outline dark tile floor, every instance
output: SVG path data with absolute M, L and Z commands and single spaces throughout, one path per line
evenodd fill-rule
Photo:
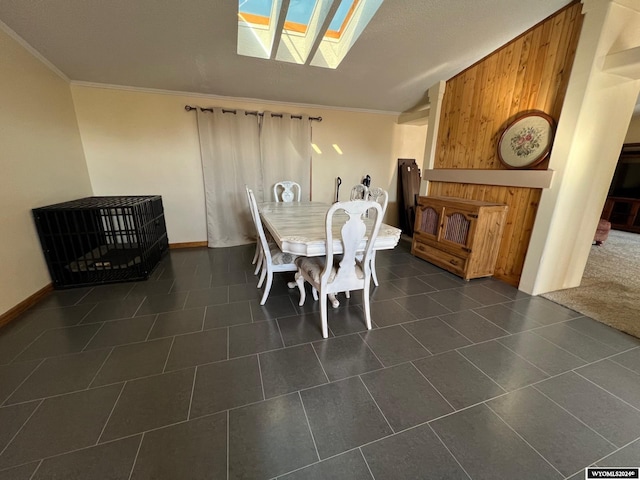
M 308 295 L 307 304 L 299 308 L 297 290 L 286 289 L 290 274 L 279 274 L 266 305 L 261 307 L 251 264 L 253 246 L 214 250 L 200 249 L 172 251 L 160 264 L 149 281 L 58 291 L 0 331 L 0 479 L 270 479 L 565 478 L 581 478 L 584 466 L 640 465 L 640 341 L 539 297 L 531 297 L 491 278 L 466 282 L 410 255 L 404 241 L 394 251 L 378 252 L 378 276 L 382 284 L 372 292 L 374 330 L 365 331 L 360 292 L 348 300 L 340 295 L 341 307 L 330 311 L 330 339 L 321 339 L 317 303 Z

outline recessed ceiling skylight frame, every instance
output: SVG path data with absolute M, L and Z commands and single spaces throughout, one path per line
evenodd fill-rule
M 273 45 L 278 45 L 275 60 L 301 64 L 307 63 L 309 55 L 316 49 L 310 65 L 328 68 L 337 68 L 384 0 L 289 0 L 288 11 L 283 11 L 283 0 L 239 0 L 238 25 L 238 54 L 268 59 L 272 57 Z M 283 14 L 285 19 L 280 24 L 282 30 L 277 32 L 280 18 Z

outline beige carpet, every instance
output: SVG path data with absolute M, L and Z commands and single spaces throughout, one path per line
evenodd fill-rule
M 580 287 L 548 293 L 542 296 L 615 328 L 640 338 L 640 235 L 626 232 L 611 230 L 608 239 L 601 247 L 592 246 L 591 251 Z

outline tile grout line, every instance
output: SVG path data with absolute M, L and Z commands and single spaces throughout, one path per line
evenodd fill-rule
M 361 456 L 364 461 L 367 468 L 373 480 L 375 480 L 375 477 L 367 460 L 365 456 L 363 451 L 362 451 L 361 447 L 358 447 L 358 450 Z
M 432 383 L 416 365 L 411 360 L 410 364 L 428 383 L 453 410 L 455 413 L 456 409 Z
M 457 349 L 453 350 L 475 368 L 485 376 L 502 390 L 506 393 L 511 392 L 509 390 L 501 385 L 484 371 L 470 359 Z M 529 384 L 518 388 L 511 391 L 518 390 L 525 387 L 529 385 Z M 542 381 L 547 379 L 543 379 Z
M 578 369 L 572 371 L 574 373 L 597 387 L 615 398 L 621 401 L 635 410 L 640 412 L 640 407 L 637 407 L 615 394 L 611 392 L 602 386 L 581 374 L 580 372 L 576 371 Z
M 78 301 L 73 304 L 74 306 L 81 305 L 82 300 L 88 296 L 94 289 L 96 287 L 91 287 L 93 288 L 89 288 L 89 289 Z M 92 308 L 91 310 L 93 310 Z
M 261 382 L 262 396 L 263 394 L 262 400 L 266 400 L 263 377 L 262 372 L 260 361 L 260 355 L 261 354 L 257 353 L 253 355 L 255 355 L 258 364 L 260 381 Z
M 362 374 L 358 376 L 358 378 L 363 385 L 379 411 L 385 420 L 385 421 L 391 430 L 393 436 L 396 432 L 395 429 L 392 427 L 389 421 L 372 394 L 366 384 L 362 378 Z
M 147 300 L 148 296 L 145 294 L 146 295 L 142 296 L 142 299 L 140 303 L 133 314 L 130 318 L 135 318 L 137 314 L 140 310 Z
M 42 336 L 44 335 L 44 333 L 50 330 L 56 330 L 54 329 L 48 329 L 41 332 L 30 342 L 21 350 L 14 356 L 11 359 L 7 364 L 12 364 L 25 352 Z M 68 328 L 66 327 L 60 327 L 63 328 Z M 22 362 L 18 362 L 16 363 L 20 363 Z M 48 357 L 43 357 L 46 358 Z M 34 360 L 36 359 L 31 359 Z
M 480 312 L 476 311 L 485 308 L 490 308 L 494 306 L 501 306 L 507 308 L 504 304 L 493 305 L 480 307 L 471 310 L 471 311 L 497 327 L 508 333 L 508 335 L 515 335 L 529 331 L 539 328 L 544 328 L 545 326 L 534 320 L 528 318 L 515 311 L 510 311 L 523 318 L 520 320 L 525 323 L 528 322 L 533 322 L 534 326 L 530 328 L 526 328 L 523 330 L 512 332 L 508 330 L 491 319 L 487 317 Z M 484 343 L 483 341 L 478 343 Z M 547 326 L 554 325 L 551 324 Z
M 16 432 L 7 443 L 4 448 L 0 451 L 0 458 L 4 454 L 8 447 L 10 446 L 33 416 L 39 409 L 44 401 L 45 400 L 40 400 L 38 404 Z
M 144 341 L 145 342 L 149 341 L 149 338 L 159 318 L 160 314 L 160 313 L 156 314 L 155 313 L 155 317 L 148 331 Z
M 566 349 L 552 340 L 547 338 L 540 334 L 536 330 L 548 327 L 547 325 L 543 327 L 538 327 L 534 329 L 528 330 L 532 333 L 545 340 L 555 346 L 567 352 L 585 362 L 584 366 L 588 365 L 617 354 L 617 353 L 606 356 L 597 360 L 591 361 L 572 352 Z M 550 327 L 554 325 L 549 325 Z
M 511 336 L 524 334 L 529 332 L 542 341 L 547 343 L 552 346 L 566 353 L 572 357 L 582 362 L 586 362 L 586 360 L 556 344 L 552 342 L 536 332 L 530 330 L 525 331 L 515 334 Z M 499 341 L 507 337 L 505 336 L 503 337 L 499 337 L 495 339 L 507 348 L 511 350 L 511 348 Z M 589 364 L 588 362 L 581 366 Z
M 485 403 L 485 406 L 505 425 L 514 433 L 534 451 L 550 466 L 564 478 L 565 476 L 544 456 L 532 445 L 517 431 L 508 423 L 487 403 Z
M 97 309 L 98 305 L 101 302 L 97 302 L 93 305 L 94 306 L 88 310 L 82 317 L 78 323 L 74 324 L 75 326 L 79 325 L 83 324 L 82 323 L 93 311 Z M 83 305 L 78 303 L 79 304 L 77 304 L 73 306 L 78 306 Z M 82 297 L 83 298 L 89 294 L 89 292 Z
M 567 323 L 567 327 L 587 337 L 597 341 L 606 345 L 613 349 L 618 348 L 600 340 L 596 337 L 584 331 L 569 324 L 571 322 L 579 319 L 584 318 L 590 319 L 597 322 L 598 321 L 589 317 L 582 314 L 576 317 L 570 318 L 561 323 Z M 607 325 L 604 324 L 600 322 L 601 325 Z
M 9 406 L 13 404 L 6 403 L 10 400 L 10 399 L 19 389 L 35 372 L 35 371 L 39 369 L 41 365 L 45 362 L 46 358 L 42 358 L 39 362 L 27 376 L 21 381 L 17 387 L 13 389 L 13 390 L 3 401 L 0 405 L 0 407 Z
M 188 412 L 187 417 L 188 422 L 191 418 L 191 411 L 194 393 L 198 367 L 197 364 L 194 369 L 193 379 L 192 383 L 192 387 L 190 396 Z
M 36 474 L 40 468 L 44 460 L 42 459 L 41 459 L 38 464 L 35 470 L 34 470 L 29 478 L 29 480 L 33 479 Z
M 312 466 L 318 465 L 322 463 L 340 456 L 360 449 L 360 447 L 354 447 L 339 453 L 334 454 L 319 461 L 315 461 L 311 463 L 301 467 L 296 468 L 292 470 L 279 474 L 271 480 L 276 479 L 282 478 L 293 473 L 298 472 Z
M 451 456 L 454 460 L 460 467 L 467 477 L 471 480 L 472 478 L 470 475 L 450 449 L 443 440 L 430 423 L 427 423 L 430 429 L 434 434 L 439 441 Z
M 229 479 L 229 473 L 230 467 L 229 463 L 230 449 L 230 411 L 226 409 L 226 447 L 227 445 L 226 452 L 226 476 L 227 480 Z
M 179 310 L 180 311 L 185 310 L 185 308 L 188 302 L 191 292 L 191 290 L 187 290 L 182 306 Z M 174 280 L 174 284 L 175 282 L 177 280 Z M 173 287 L 173 284 L 172 285 Z
M 592 463 L 592 465 L 596 465 L 603 460 L 619 452 L 634 443 L 638 442 L 640 440 L 640 436 L 630 441 L 622 446 L 618 448 L 612 452 L 600 458 Z
M 612 357 L 606 357 L 599 361 L 606 360 L 608 360 L 618 366 L 629 372 L 639 376 L 640 378 L 640 372 L 638 372 L 627 366 L 617 361 Z M 627 353 L 625 352 L 620 352 L 623 353 Z M 615 355 L 616 356 L 620 354 Z
M 108 417 L 104 424 L 99 436 L 94 446 L 99 444 L 100 442 L 113 413 L 126 386 L 127 382 L 124 382 L 116 399 L 112 407 Z
M 138 458 L 144 438 L 145 434 L 145 432 L 143 432 L 141 436 L 140 440 L 133 463 L 131 467 L 130 473 L 128 477 L 129 480 L 131 480 Z
M 311 428 L 310 423 L 306 409 L 300 391 L 297 391 L 298 395 L 305 417 L 307 426 L 312 439 L 318 460 L 319 463 L 321 460 L 318 449 L 314 434 Z
M 201 324 L 200 332 L 204 332 L 205 330 L 204 328 L 207 314 L 208 306 L 204 306 L 203 316 Z
M 549 377 L 551 377 L 551 374 L 545 370 L 538 366 L 533 363 L 526 358 L 520 355 L 519 353 L 512 349 L 508 346 L 501 343 L 497 340 L 495 340 L 498 345 L 506 349 L 533 367 Z
M 579 417 L 557 402 L 552 398 L 544 392 L 542 391 L 534 385 L 529 386 L 542 395 L 565 412 L 575 419 L 581 424 L 587 428 L 592 431 L 616 449 L 618 448 L 616 445 L 593 428 L 580 419 Z
M 412 338 L 428 352 L 430 356 L 434 356 L 433 352 L 432 352 L 421 342 L 406 328 L 405 329 L 404 323 L 397 324 Z M 412 323 L 410 322 L 404 322 L 407 323 Z
M 431 318 L 435 318 L 437 319 L 445 326 L 451 329 L 455 332 L 461 336 L 470 343 L 470 344 L 466 346 L 471 346 L 475 344 L 475 342 L 471 339 L 465 335 L 459 330 L 447 322 L 439 315 Z M 442 314 L 445 315 L 449 315 L 453 314 L 460 313 L 460 311 L 456 312 L 452 312 L 451 314 Z M 457 347 L 460 348 L 465 348 L 463 347 Z
M 107 322 L 101 322 L 100 326 L 87 342 L 82 349 L 78 352 L 76 353 L 81 353 L 86 351 L 87 348 L 93 340 L 104 327 L 106 323 Z M 88 325 L 94 325 L 92 324 L 85 324 Z M 55 356 L 59 356 L 61 355 L 57 355 Z
M 610 350 L 615 351 L 606 357 L 610 356 L 624 352 L 616 352 L 615 349 L 609 345 L 601 341 L 589 336 L 574 328 L 566 324 L 566 328 L 572 329 L 575 335 L 576 333 L 579 337 L 583 337 L 592 341 L 594 341 L 598 344 L 605 347 Z M 567 320 L 560 321 L 546 325 L 542 325 L 529 330 L 537 334 L 536 330 L 541 330 L 545 328 L 556 327 L 565 324 L 574 319 L 569 319 Z M 555 345 L 561 347 L 551 340 L 539 334 L 538 335 L 544 338 Z M 588 360 L 581 357 L 584 361 Z
M 91 380 L 87 386 L 84 390 L 88 390 L 91 389 L 93 384 L 104 366 L 111 356 L 113 352 L 115 349 L 115 347 L 106 347 L 110 349 L 109 350 L 103 361 L 96 371 Z
M 282 349 L 287 348 L 285 343 L 284 340 L 282 333 L 277 317 L 272 321 L 274 321 L 278 329 L 278 330 L 283 347 L 284 348 Z
M 309 343 L 309 344 L 317 359 L 319 363 L 327 381 L 326 383 L 331 383 L 331 381 L 329 378 L 316 350 L 312 342 Z
M 172 339 L 170 347 L 162 369 L 161 374 L 165 373 L 168 362 L 171 355 L 173 346 L 175 342 L 175 336 L 173 336 Z
M 375 352 L 369 345 L 362 337 L 362 333 L 366 333 L 368 330 L 364 332 L 361 332 L 354 334 L 357 335 L 360 340 L 365 346 L 366 349 L 372 353 L 372 354 L 383 368 L 387 368 L 384 363 L 383 363 Z M 357 375 L 361 375 L 368 372 L 364 372 L 359 374 Z

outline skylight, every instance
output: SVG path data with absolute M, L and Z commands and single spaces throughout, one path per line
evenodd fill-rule
M 238 19 L 238 54 L 242 55 L 301 64 L 308 64 L 328 68 L 337 68 L 384 0 L 290 0 L 285 12 L 282 0 L 239 0 Z

